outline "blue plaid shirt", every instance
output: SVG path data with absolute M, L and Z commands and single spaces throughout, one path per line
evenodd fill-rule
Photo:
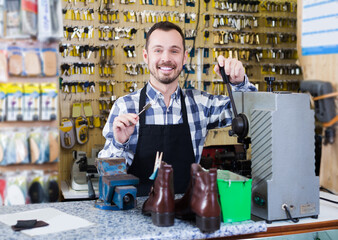
M 178 87 L 171 97 L 168 109 L 165 104 L 163 95 L 148 83 L 146 91 L 146 104 L 151 102 L 152 106 L 145 112 L 146 116 L 146 124 L 166 125 L 183 123 L 181 108 L 181 99 L 179 91 L 183 90 L 183 94 L 187 110 L 187 116 L 190 129 L 192 142 L 196 163 L 199 163 L 201 156 L 205 140 L 209 129 L 231 125 L 232 117 L 230 100 L 227 96 L 221 95 L 212 95 L 208 93 L 194 89 L 182 89 Z M 103 135 L 106 139 L 105 147 L 99 153 L 98 158 L 115 157 L 121 157 L 125 158 L 128 164 L 131 165 L 136 151 L 139 129 L 139 123 L 136 125 L 135 130 L 128 141 L 123 144 L 116 141 L 112 130 L 114 118 L 121 114 L 130 113 L 139 113 L 140 90 L 117 99 L 111 110 L 106 124 L 103 130 Z M 258 91 L 248 80 L 247 75 L 244 82 L 238 85 L 232 87 L 234 91 Z

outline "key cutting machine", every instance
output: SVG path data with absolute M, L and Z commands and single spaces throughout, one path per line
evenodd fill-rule
M 137 188 L 134 186 L 139 183 L 139 179 L 133 175 L 126 173 L 126 166 L 124 158 L 97 158 L 95 162 L 99 175 L 99 199 L 95 203 L 95 207 L 105 210 L 125 210 L 133 208 L 136 206 L 136 200 Z
M 239 142 L 249 143 L 251 139 L 252 189 L 252 214 L 269 222 L 288 219 L 297 222 L 300 217 L 318 217 L 319 211 L 319 178 L 315 176 L 315 126 L 314 111 L 310 109 L 310 100 L 308 94 L 284 92 L 233 92 L 232 104 L 234 116 L 231 133 L 238 137 Z M 221 70 L 223 81 L 227 81 L 224 71 Z M 232 98 L 231 90 L 228 97 Z M 237 115 L 237 110 L 242 113 Z

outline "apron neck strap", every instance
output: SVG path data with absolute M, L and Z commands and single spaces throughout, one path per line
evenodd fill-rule
M 183 122 L 184 124 L 188 124 L 187 116 L 187 112 L 186 107 L 185 100 L 184 98 L 182 89 L 179 89 L 181 104 L 181 108 L 182 112 Z M 147 83 L 142 89 L 140 95 L 139 107 L 139 111 L 141 111 L 145 105 L 146 101 L 146 93 Z M 145 124 L 145 118 L 146 114 L 144 113 L 140 115 L 140 126 L 144 126 Z

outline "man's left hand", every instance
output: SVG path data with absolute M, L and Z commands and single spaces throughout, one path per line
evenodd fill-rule
M 236 85 L 242 83 L 244 80 L 245 71 L 242 63 L 236 59 L 230 58 L 225 58 L 225 57 L 221 55 L 217 58 L 218 64 L 214 67 L 214 71 L 220 76 L 221 76 L 219 66 L 223 67 L 224 66 L 225 73 L 230 76 L 230 81 L 231 83 Z

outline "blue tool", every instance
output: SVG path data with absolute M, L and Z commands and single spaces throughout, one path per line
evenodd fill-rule
M 125 159 L 121 158 L 105 158 L 103 159 L 96 159 L 96 164 L 99 174 L 99 199 L 95 203 L 95 207 L 105 210 L 126 210 L 134 208 L 136 205 L 136 200 L 137 188 L 135 187 L 139 182 L 138 178 L 131 174 L 127 174 L 126 171 Z

